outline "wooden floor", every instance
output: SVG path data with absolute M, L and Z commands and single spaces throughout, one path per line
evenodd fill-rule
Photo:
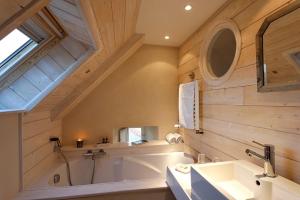
M 248 157 L 244 152 L 247 147 L 259 152 L 263 151 L 251 141 L 253 140 L 263 143 L 274 144 L 276 149 L 276 169 L 279 174 L 292 180 L 300 183 L 300 148 L 299 144 L 300 138 L 300 91 L 275 92 L 271 93 L 256 93 L 256 55 L 255 36 L 264 19 L 269 15 L 292 2 L 291 0 L 233 0 L 223 8 L 203 26 L 186 41 L 180 48 L 178 77 L 179 75 L 179 83 L 190 82 L 189 73 L 194 71 L 200 83 L 201 111 L 200 123 L 204 130 L 204 135 L 197 135 L 192 131 L 184 130 L 186 144 L 193 149 L 200 151 L 206 154 L 211 158 L 218 157 L 222 160 L 241 159 L 248 159 L 256 163 L 263 164 L 259 161 Z M 207 31 L 215 21 L 224 18 L 229 18 L 236 22 L 241 32 L 242 42 L 242 48 L 240 57 L 237 65 L 230 79 L 223 84 L 216 87 L 208 86 L 202 79 L 198 66 L 199 55 L 202 41 Z

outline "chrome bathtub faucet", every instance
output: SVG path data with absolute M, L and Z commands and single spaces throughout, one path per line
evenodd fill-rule
M 103 149 L 99 149 L 99 151 L 97 151 L 87 150 L 87 152 L 81 155 L 87 159 L 91 158 L 91 159 L 93 163 L 92 171 L 91 182 L 89 183 L 93 184 L 94 182 L 95 173 L 96 163 L 96 158 L 98 157 L 102 157 L 106 155 L 107 154 Z
M 83 157 L 90 158 L 90 156 L 93 160 L 95 157 L 101 156 L 105 156 L 106 154 L 106 152 L 102 149 L 98 150 L 100 151 L 94 151 L 94 152 L 91 150 L 87 150 L 87 152 L 81 155 L 85 156 Z
M 246 153 L 250 156 L 255 156 L 259 158 L 264 160 L 264 171 L 263 175 L 268 177 L 272 177 L 272 178 L 276 177 L 275 170 L 275 154 L 274 150 L 275 150 L 274 146 L 269 144 L 262 144 L 255 141 L 251 141 L 254 143 L 264 148 L 264 155 L 261 155 L 252 150 L 248 149 L 245 150 Z

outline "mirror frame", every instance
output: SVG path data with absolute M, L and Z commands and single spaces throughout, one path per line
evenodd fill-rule
M 283 83 L 277 84 L 273 84 L 269 86 L 265 83 L 265 79 L 264 78 L 265 76 L 264 69 L 263 38 L 264 34 L 267 30 L 271 23 L 288 14 L 300 8 L 300 2 L 295 2 L 283 8 L 266 18 L 265 19 L 260 28 L 256 36 L 256 46 L 257 68 L 257 91 L 260 92 L 267 92 L 278 91 L 291 90 L 300 89 L 300 83 L 289 83 L 285 84 Z
M 234 21 L 230 19 L 222 19 L 213 24 L 211 28 L 208 30 L 206 35 L 202 43 L 200 51 L 199 65 L 200 71 L 202 75 L 203 78 L 208 85 L 216 86 L 220 85 L 229 79 L 233 72 L 238 62 L 240 56 L 241 48 L 241 35 L 240 31 L 238 27 Z M 232 31 L 234 35 L 236 42 L 235 56 L 228 70 L 224 75 L 220 77 L 216 77 L 212 75 L 209 71 L 208 67 L 209 57 L 208 59 L 209 48 L 212 42 L 214 42 L 214 38 L 222 29 L 228 29 Z

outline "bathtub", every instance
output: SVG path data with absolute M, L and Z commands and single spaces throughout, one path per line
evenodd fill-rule
M 22 195 L 17 199 L 62 199 L 102 195 L 106 193 L 122 192 L 127 191 L 134 191 L 152 189 L 167 188 L 165 181 L 167 167 L 179 163 L 193 163 L 194 161 L 190 156 L 181 152 L 171 152 L 169 153 L 139 154 L 118 156 L 109 154 L 103 157 L 96 158 L 95 163 L 95 171 L 93 184 L 91 184 L 93 161 L 80 156 L 70 159 L 71 177 L 73 186 L 69 186 L 67 179 L 66 165 L 62 164 L 53 170 L 44 181 L 44 183 L 39 184 L 44 186 L 38 189 L 22 192 Z
M 109 156 L 111 155 L 100 157 L 95 159 L 95 169 L 94 180 L 91 184 L 92 171 L 93 165 L 93 160 L 89 158 L 80 157 L 76 159 L 70 161 L 71 176 L 72 184 L 75 185 L 82 185 L 123 181 L 145 179 L 161 178 L 165 178 L 166 174 L 166 169 L 168 165 L 174 165 L 177 163 L 192 163 L 193 161 L 190 157 L 181 152 L 174 152 L 170 153 L 148 154 L 144 154 L 129 156 Z M 49 186 L 68 186 L 66 168 L 65 163 L 56 169 L 50 176 L 48 182 Z M 59 176 L 61 180 L 57 183 L 54 183 L 54 176 Z

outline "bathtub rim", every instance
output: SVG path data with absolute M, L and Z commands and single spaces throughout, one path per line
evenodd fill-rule
M 69 186 L 62 186 L 60 187 L 50 186 L 47 188 L 43 188 L 31 190 L 25 190 L 19 193 L 15 200 L 42 200 L 63 199 L 78 198 L 96 196 L 104 195 L 109 194 L 139 191 L 147 190 L 164 189 L 168 188 L 168 186 L 165 179 L 161 178 L 155 178 L 153 179 L 127 180 L 116 182 L 101 183 L 85 185 Z
M 115 193 L 130 192 L 146 190 L 164 189 L 168 188 L 165 178 L 146 178 L 144 179 L 130 180 L 126 180 L 115 182 L 111 182 L 91 184 L 84 185 L 66 186 L 52 186 L 50 185 L 37 188 L 28 188 L 19 193 L 15 199 L 16 200 L 29 200 L 64 199 L 75 198 L 96 196 Z M 164 155 L 177 154 L 189 158 L 193 161 L 195 161 L 192 155 L 181 151 L 175 152 L 149 153 L 136 154 L 132 155 L 124 155 L 118 156 L 113 154 L 112 157 L 125 157 L 149 155 Z

